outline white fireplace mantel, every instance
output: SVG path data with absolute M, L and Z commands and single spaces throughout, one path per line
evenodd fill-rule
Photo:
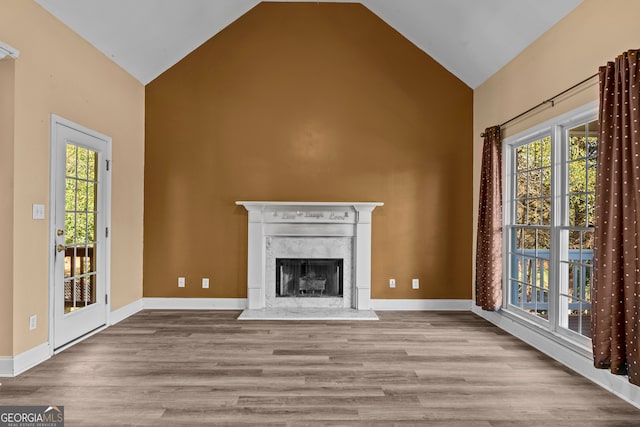
M 248 212 L 247 308 L 251 310 L 266 308 L 265 292 L 267 280 L 266 237 L 320 237 L 353 238 L 353 288 L 350 306 L 358 310 L 371 310 L 371 226 L 372 210 L 384 204 L 380 202 L 287 202 L 265 201 L 237 201 L 236 204 L 244 206 Z

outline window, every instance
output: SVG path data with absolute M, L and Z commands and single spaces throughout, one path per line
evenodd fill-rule
M 596 106 L 590 105 L 524 133 L 505 140 L 505 240 L 507 259 L 505 263 L 507 310 L 517 313 L 538 325 L 582 345 L 589 345 L 591 304 L 590 299 L 593 264 L 593 219 L 594 215 L 597 136 Z
M 510 264 L 512 273 L 511 281 L 511 303 L 524 311 L 548 320 L 549 286 L 549 269 L 551 242 L 551 137 L 547 135 L 515 148 L 514 153 L 515 172 L 514 179 L 513 203 L 515 214 L 511 233 Z

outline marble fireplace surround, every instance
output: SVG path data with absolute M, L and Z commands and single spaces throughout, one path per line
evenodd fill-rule
M 358 310 L 371 310 L 371 227 L 372 211 L 384 203 L 376 202 L 286 202 L 264 201 L 237 201 L 235 204 L 244 206 L 248 213 L 247 306 L 248 310 L 258 310 L 275 307 L 295 307 L 301 309 L 310 308 L 319 309 L 352 308 Z M 345 259 L 345 263 L 351 263 L 351 275 L 345 265 L 344 296 L 339 302 L 332 298 L 279 298 L 275 298 L 275 269 L 274 263 L 276 257 L 297 257 L 340 257 Z

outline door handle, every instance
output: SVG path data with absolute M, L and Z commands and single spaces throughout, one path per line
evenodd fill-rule
M 56 248 L 57 252 L 61 252 L 65 250 L 66 249 L 65 245 L 59 244 L 58 244 Z

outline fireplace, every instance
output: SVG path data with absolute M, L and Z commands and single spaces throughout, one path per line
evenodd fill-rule
M 343 267 L 344 263 L 342 259 L 294 258 L 276 258 L 276 280 L 275 285 L 277 298 L 308 298 L 343 297 Z
M 344 309 L 371 310 L 371 223 L 372 211 L 383 203 L 375 202 L 264 202 L 240 201 L 235 203 L 244 206 L 248 212 L 247 305 L 248 310 L 274 309 L 327 310 Z
M 264 279 L 265 283 L 264 302 L 264 308 L 352 308 L 354 297 L 354 266 L 353 251 L 354 247 L 353 236 L 323 236 L 305 235 L 299 236 L 285 235 L 279 234 L 264 237 Z M 277 295 L 280 290 L 279 271 L 281 266 L 277 260 L 306 260 L 305 272 L 299 276 L 313 276 L 303 278 L 302 287 L 299 283 L 288 283 L 289 288 L 282 289 L 286 291 L 298 289 L 295 297 Z M 341 270 L 342 276 L 342 295 L 335 292 L 331 295 L 327 294 L 331 274 L 326 262 L 321 260 L 342 260 Z M 321 291 L 322 280 L 326 278 L 324 285 L 325 289 Z

